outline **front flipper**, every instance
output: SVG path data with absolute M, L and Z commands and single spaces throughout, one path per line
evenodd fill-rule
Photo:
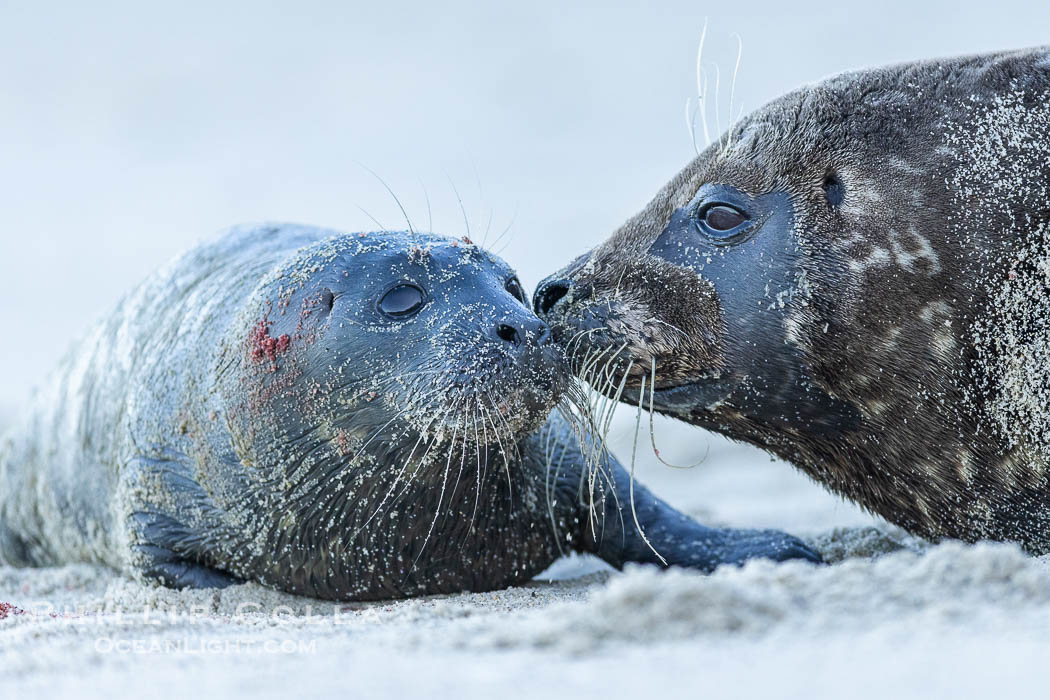
M 211 566 L 221 559 L 217 540 L 224 528 L 217 511 L 204 491 L 190 476 L 185 456 L 171 450 L 162 450 L 162 458 L 138 457 L 128 464 L 124 473 L 129 482 L 129 492 L 133 494 L 127 521 L 131 545 L 133 570 L 144 578 L 171 588 L 224 588 L 244 581 Z M 159 502 L 169 504 L 168 508 L 158 507 Z
M 618 569 L 628 562 L 654 563 L 663 566 L 680 566 L 710 572 L 723 564 L 740 565 L 751 559 L 764 558 L 779 562 L 794 559 L 817 563 L 822 561 L 819 554 L 799 539 L 786 533 L 774 530 L 752 530 L 708 527 L 677 511 L 635 481 L 632 512 L 629 475 L 615 463 L 610 463 L 615 486 L 607 489 L 599 512 L 587 520 L 592 523 L 592 535 L 584 538 L 591 551 Z
M 192 588 L 223 588 L 241 583 L 242 581 L 220 571 L 179 559 L 169 551 L 147 545 L 140 545 L 138 549 L 140 553 L 152 558 L 152 562 L 146 562 L 140 570 L 144 577 L 156 580 L 164 586 L 177 589 Z
M 132 519 L 139 524 L 138 544 L 134 545 L 136 556 L 136 569 L 144 578 L 154 580 L 169 588 L 181 589 L 188 588 L 222 588 L 244 582 L 232 576 L 179 555 L 174 548 L 185 549 L 184 544 L 186 540 L 185 529 L 167 517 L 154 514 L 136 513 Z
M 559 497 L 578 504 L 577 522 L 584 524 L 582 541 L 575 544 L 580 550 L 593 553 L 619 569 L 627 562 L 653 563 L 663 566 L 681 566 L 710 572 L 723 564 L 740 565 L 751 559 L 762 558 L 778 561 L 796 559 L 816 563 L 822 562 L 820 555 L 796 537 L 776 530 L 749 530 L 706 527 L 669 506 L 636 481 L 632 484 L 632 476 L 613 458 L 607 455 L 593 499 L 580 493 L 586 482 L 586 461 L 571 430 L 560 416 L 553 414 L 544 429 L 555 433 L 543 435 L 546 441 L 560 443 L 560 453 L 555 463 L 548 467 L 555 475 Z

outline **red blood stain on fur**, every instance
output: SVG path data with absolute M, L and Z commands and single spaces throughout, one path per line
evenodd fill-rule
M 341 430 L 338 430 L 335 436 L 335 440 L 341 455 L 346 456 L 351 453 L 349 439 L 345 432 Z
M 270 335 L 269 328 L 272 322 L 264 319 L 254 326 L 249 336 L 249 346 L 252 359 L 259 362 L 267 358 L 271 363 L 275 363 L 278 355 L 286 352 L 291 343 L 291 338 L 287 333 L 275 338 Z
M 0 620 L 5 619 L 9 616 L 25 614 L 25 611 L 9 603 L 4 602 L 0 602 Z

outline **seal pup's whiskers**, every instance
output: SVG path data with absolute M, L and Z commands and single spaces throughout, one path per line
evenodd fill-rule
M 393 481 L 371 515 L 366 520 L 354 534 L 354 537 L 369 524 L 379 514 L 387 500 L 391 495 L 408 468 L 415 453 L 421 443 L 423 443 L 426 433 L 421 431 L 417 439 Z M 423 459 L 427 455 L 425 449 Z
M 439 446 L 439 441 L 435 439 L 431 439 L 425 443 L 426 448 L 415 466 L 415 469 L 410 473 L 401 490 L 388 504 L 386 512 L 388 512 L 400 502 L 414 484 L 419 475 L 426 467 L 428 463 L 428 458 L 435 447 Z M 441 414 L 439 422 L 444 422 L 450 412 L 446 411 Z M 410 462 L 406 462 L 405 466 L 409 466 Z
M 570 422 L 577 433 L 584 450 L 586 469 L 586 490 L 588 494 L 588 510 L 592 515 L 593 525 L 597 526 L 595 492 L 601 493 L 598 502 L 603 502 L 606 488 L 599 489 L 603 479 L 618 504 L 614 480 L 604 467 L 608 456 L 606 445 L 612 416 L 615 410 L 615 400 L 610 401 L 609 395 L 614 393 L 617 399 L 628 376 L 625 371 L 619 392 L 611 392 L 613 377 L 610 367 L 627 344 L 618 348 L 609 347 L 597 352 L 590 352 L 585 356 L 580 374 L 580 385 L 587 386 L 589 395 L 584 395 L 571 413 Z M 597 364 L 608 356 L 603 365 Z
M 459 192 L 454 183 L 450 175 L 446 171 L 446 176 L 454 193 L 464 221 L 465 229 L 465 235 L 469 240 L 471 237 L 470 225 L 468 215 Z
M 414 236 L 416 232 L 409 216 L 405 208 L 400 200 L 385 180 L 369 167 L 358 161 L 357 164 L 375 177 L 391 196 L 400 210 L 405 220 L 409 230 L 410 235 Z
M 294 461 L 287 473 L 282 477 L 282 481 L 288 480 L 292 475 L 300 471 L 300 467 L 308 463 L 313 455 L 323 450 L 330 448 L 333 441 L 330 437 L 327 441 L 321 441 Z M 348 462 L 352 463 L 363 454 L 365 448 L 393 423 L 407 413 L 407 409 L 403 409 L 371 435 Z M 302 471 L 298 481 L 292 482 L 287 488 L 289 494 L 293 492 L 314 475 L 307 469 Z M 341 464 L 335 463 L 330 467 L 334 470 L 340 470 L 344 468 Z M 321 497 L 318 493 L 315 497 Z
M 474 174 L 478 192 L 479 201 L 483 212 L 486 208 L 488 212 L 487 220 L 484 233 L 481 238 L 481 247 L 487 249 L 487 241 L 490 234 L 494 213 L 494 209 L 485 204 L 485 197 L 479 172 L 475 161 L 472 156 L 470 159 L 472 170 Z
M 427 212 L 427 219 L 428 223 L 427 230 L 428 232 L 433 231 L 433 226 L 431 202 L 429 196 L 428 191 L 424 183 L 420 179 L 420 184 L 424 194 L 425 201 Z
M 474 432 L 474 444 L 476 461 L 475 480 L 475 500 L 468 528 L 468 531 L 473 529 L 474 524 L 480 500 L 482 477 L 482 453 L 481 439 L 478 428 L 479 417 L 480 413 L 480 401 L 476 399 L 473 406 L 472 425 Z M 487 460 L 487 444 L 486 446 L 486 462 Z
M 378 226 L 380 231 L 387 231 L 388 229 L 375 217 L 361 206 L 355 204 L 356 207 Z
M 502 418 L 499 414 L 499 410 L 492 398 L 486 392 L 486 399 L 491 406 L 493 413 L 489 414 L 487 410 L 485 412 L 493 430 L 493 434 L 499 447 L 499 457 L 502 461 L 508 488 L 508 498 L 513 503 L 513 485 L 509 467 L 509 459 L 506 446 L 504 444 L 500 429 L 495 420 Z
M 519 203 L 516 202 L 514 210 L 510 219 L 506 226 L 492 243 L 490 247 L 497 256 L 513 240 L 513 236 L 504 243 L 504 246 L 497 251 L 495 247 L 511 230 L 516 220 L 518 213 Z
M 413 561 L 411 566 L 405 576 L 405 582 L 407 582 L 419 560 L 425 550 L 437 522 L 441 514 L 441 508 L 443 501 L 443 497 L 446 489 L 449 471 L 454 450 L 449 450 L 443 477 L 437 505 L 427 533 L 420 549 Z M 452 444 L 455 444 L 455 437 L 459 422 L 457 421 L 453 426 Z
M 457 492 L 460 482 L 467 457 L 468 433 L 471 427 L 474 427 L 475 441 L 475 447 L 477 450 L 477 445 L 476 441 L 477 437 L 476 424 L 476 402 L 472 405 L 469 401 L 463 400 L 463 408 L 462 412 L 464 427 L 464 433 L 461 443 L 461 457 L 456 479 L 452 489 L 453 496 Z M 470 413 L 470 408 L 474 408 L 474 414 Z

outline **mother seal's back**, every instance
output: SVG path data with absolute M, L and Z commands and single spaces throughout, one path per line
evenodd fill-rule
M 285 590 L 332 599 L 372 599 L 501 587 L 530 579 L 564 551 L 593 551 L 612 563 L 658 560 L 630 519 L 628 476 L 611 460 L 593 494 L 586 486 L 590 467 L 571 430 L 552 410 L 569 383 L 566 363 L 505 263 L 468 242 L 415 233 L 342 234 L 297 225 L 238 229 L 175 260 L 132 293 L 64 362 L 0 452 L 0 558 L 20 566 L 94 560 L 174 586 L 212 586 L 253 579 Z M 634 498 L 643 532 L 666 561 L 704 569 L 754 556 L 815 558 L 803 544 L 781 533 L 719 530 L 702 527 L 636 487 Z
M 900 526 L 929 538 L 992 539 L 1015 541 L 1035 552 L 1050 552 L 1050 51 L 1044 49 L 922 62 L 838 75 L 786 95 L 747 117 L 670 181 L 645 210 L 624 224 L 610 239 L 540 285 L 536 308 L 581 355 L 623 346 L 622 360 L 634 376 L 624 396 L 684 420 L 760 446 L 792 462 L 825 485 Z

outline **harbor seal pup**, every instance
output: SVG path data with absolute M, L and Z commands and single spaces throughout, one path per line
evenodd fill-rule
M 0 453 L 0 558 L 22 566 L 93 560 L 174 587 L 225 585 L 250 579 L 286 591 L 328 599 L 362 600 L 493 589 L 527 581 L 565 551 L 592 551 L 616 566 L 628 561 L 671 563 L 707 570 L 756 557 L 818 559 L 808 547 L 781 532 L 706 529 L 637 487 L 613 460 L 591 463 L 566 421 L 551 413 L 571 380 L 565 358 L 532 310 L 511 268 L 470 242 L 414 233 L 343 234 L 297 225 L 237 229 L 184 255 L 143 283 L 67 358 Z
M 925 538 L 991 539 L 1016 542 L 1034 553 L 1050 552 L 1050 94 L 1050 50 L 1044 49 L 926 61 L 839 75 L 783 96 L 744 119 L 669 181 L 650 204 L 600 245 L 539 285 L 535 306 L 578 359 L 605 352 L 630 373 L 622 395 L 626 400 L 766 449 L 873 513 Z M 607 393 L 617 386 L 618 377 L 600 384 Z

